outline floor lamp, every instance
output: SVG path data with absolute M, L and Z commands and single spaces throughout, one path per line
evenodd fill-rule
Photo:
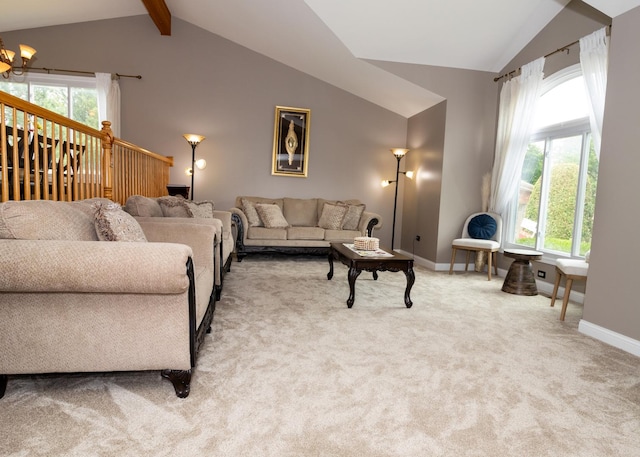
M 190 172 L 191 176 L 191 200 L 195 199 L 194 198 L 194 178 L 196 162 L 195 156 L 195 152 L 197 145 L 205 139 L 205 137 L 201 135 L 191 134 L 184 134 L 183 136 L 186 140 L 192 147 L 192 159 Z
M 409 149 L 395 148 L 390 150 L 397 159 L 397 164 L 396 175 L 395 180 L 385 180 L 381 182 L 382 187 L 388 187 L 391 183 L 395 183 L 395 191 L 394 200 L 393 215 L 392 232 L 391 249 L 394 250 L 395 231 L 396 221 L 397 200 L 398 192 L 398 184 L 399 174 L 405 174 L 409 180 L 413 178 L 413 171 L 400 172 L 400 162 L 402 159 L 409 151 Z

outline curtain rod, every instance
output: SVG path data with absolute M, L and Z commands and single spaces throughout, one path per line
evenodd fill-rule
M 569 52 L 569 48 L 579 43 L 580 40 L 576 40 L 553 51 L 545 55 L 544 58 L 546 58 L 557 53 L 566 51 Z M 515 70 L 494 78 L 494 82 L 496 82 L 503 78 L 512 76 L 512 75 L 521 70 L 521 66 Z M 608 25 L 608 30 L 610 31 L 612 25 Z
M 49 68 L 43 67 L 27 67 L 27 71 L 33 71 L 31 70 L 41 71 L 45 72 L 49 74 L 52 72 L 56 72 L 71 73 L 80 74 L 95 75 L 95 72 L 74 70 L 56 69 Z M 123 74 L 115 73 L 115 77 L 119 78 L 124 77 L 131 78 L 142 79 L 142 75 L 127 75 Z

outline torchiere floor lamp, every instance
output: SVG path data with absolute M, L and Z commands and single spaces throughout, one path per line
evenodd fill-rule
M 400 160 L 410 151 L 407 149 L 399 148 L 395 148 L 390 150 L 397 159 L 397 167 L 395 180 L 383 180 L 381 184 L 383 188 L 384 187 L 388 187 L 391 183 L 396 183 L 394 201 L 393 215 L 392 232 L 391 249 L 394 250 L 395 231 L 396 223 L 397 195 L 398 197 L 398 179 L 400 173 L 405 174 L 407 178 L 412 179 L 413 177 L 413 171 L 400 172 Z
M 191 195 L 190 199 L 193 200 L 194 198 L 194 175 L 196 163 L 195 152 L 197 145 L 205 139 L 205 137 L 201 135 L 193 134 L 184 134 L 183 136 L 190 145 L 191 145 L 192 149 L 191 177 Z

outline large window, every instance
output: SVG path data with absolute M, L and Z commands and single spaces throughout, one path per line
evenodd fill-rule
M 588 115 L 588 101 L 579 65 L 547 78 L 536 114 L 535 127 L 525 158 L 518 194 L 510 206 L 507 225 L 508 231 L 507 243 L 511 245 L 532 247 L 551 256 L 581 257 L 590 249 L 597 182 L 598 162 L 591 139 Z
M 99 130 L 96 82 L 94 77 L 80 77 L 27 73 L 27 75 L 19 81 L 6 80 L 0 81 L 0 90 L 64 116 Z

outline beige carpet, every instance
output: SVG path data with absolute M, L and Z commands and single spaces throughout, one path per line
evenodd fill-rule
M 157 373 L 136 373 L 60 376 L 10 377 L 5 397 L 0 402 L 0 455 L 5 456 L 423 456 L 640 456 L 640 359 L 578 333 L 581 307 L 570 303 L 565 323 L 558 321 L 560 307 L 550 308 L 548 297 L 519 297 L 500 292 L 502 277 L 488 282 L 484 273 L 446 275 L 417 267 L 412 309 L 403 307 L 404 274 L 382 272 L 377 282 L 364 272 L 357 281 L 355 307 L 347 309 L 346 267 L 337 264 L 334 279 L 327 282 L 328 265 L 325 259 L 251 258 L 233 265 L 215 314 L 213 332 L 207 339 L 196 369 L 189 398 L 182 400 L 174 396 L 172 386 Z

